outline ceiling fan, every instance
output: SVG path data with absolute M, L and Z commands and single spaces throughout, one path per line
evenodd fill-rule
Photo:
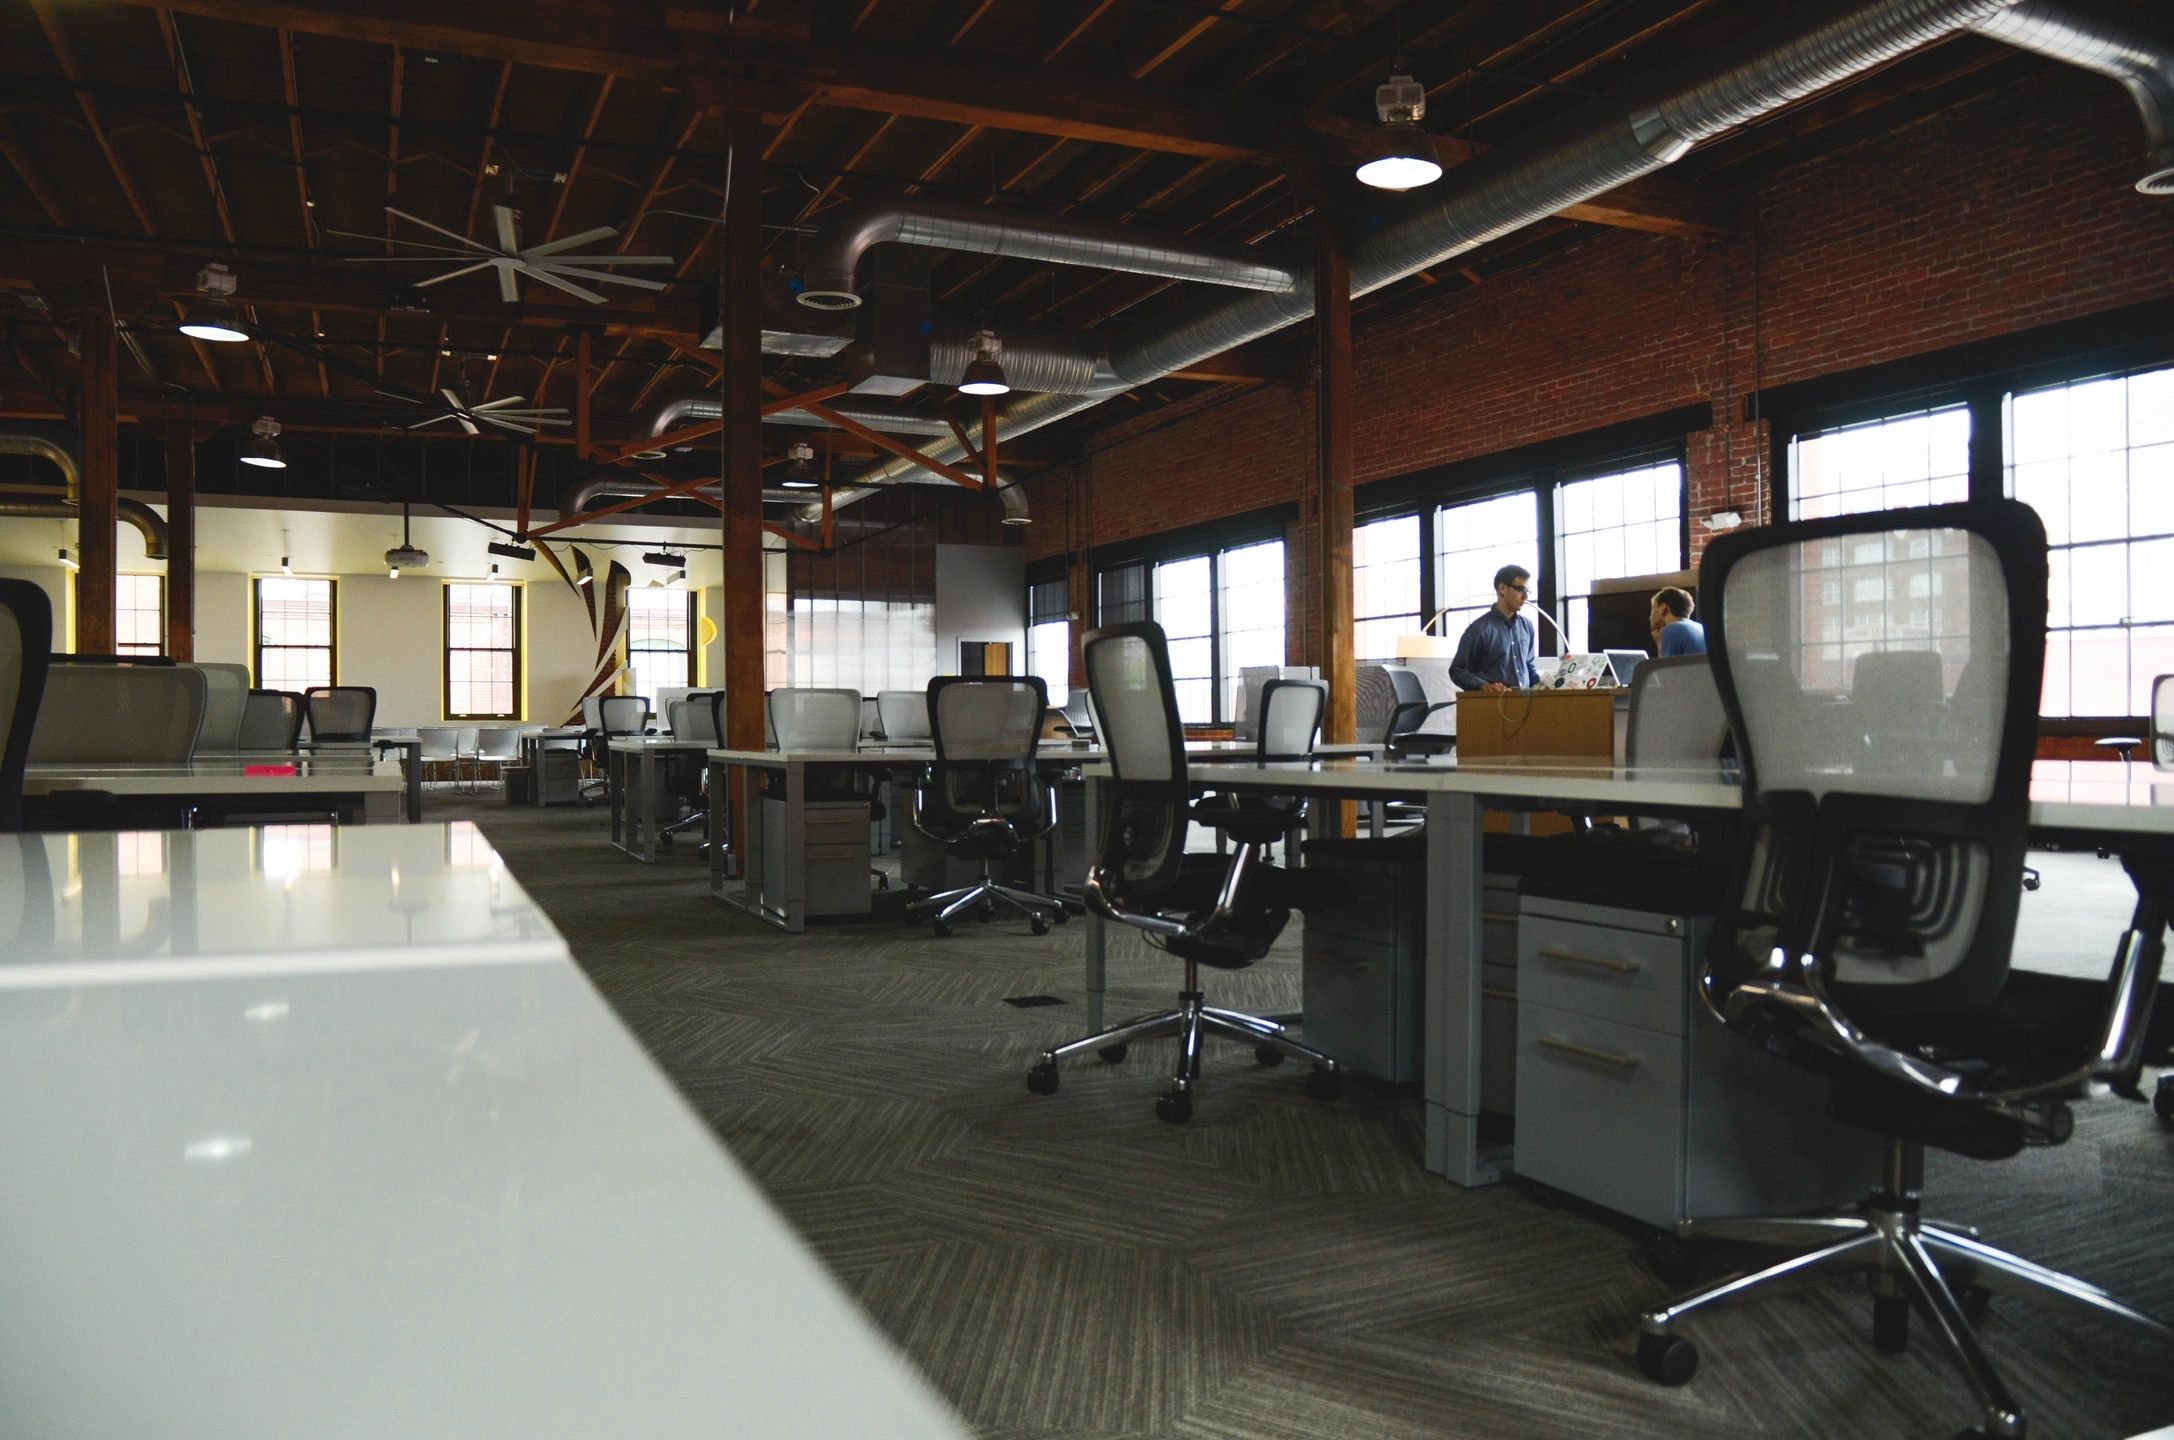
M 402 427 L 412 431 L 451 421 L 458 424 L 468 435 L 479 435 L 483 424 L 525 435 L 535 435 L 539 427 L 571 425 L 564 407 L 526 407 L 526 396 L 514 395 L 478 404 L 470 403 L 465 385 L 440 387 L 437 393 L 443 404 L 438 413 Z M 379 394 L 411 404 L 427 405 L 433 402 L 381 389 Z
M 516 276 L 529 276 L 592 304 L 602 304 L 606 296 L 576 281 L 608 283 L 655 291 L 664 290 L 663 283 L 598 267 L 675 265 L 672 256 L 568 253 L 619 234 L 615 227 L 601 226 L 568 237 L 525 248 L 520 243 L 520 213 L 509 203 L 492 204 L 495 245 L 483 244 L 397 208 L 385 206 L 387 214 L 450 239 L 458 248 L 409 239 L 393 240 L 393 244 L 438 252 L 430 255 L 346 256 L 348 263 L 413 264 L 450 264 L 453 268 L 416 282 L 419 289 L 485 270 L 495 271 L 501 300 L 508 304 L 521 301 Z M 387 238 L 335 230 L 326 233 L 374 241 Z

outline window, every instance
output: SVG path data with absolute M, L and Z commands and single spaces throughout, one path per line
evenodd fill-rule
M 1028 591 L 1027 673 L 1043 679 L 1051 706 L 1063 706 L 1069 698 L 1070 634 L 1068 580 L 1060 576 L 1030 583 Z
M 1539 493 L 1534 490 L 1521 490 L 1485 499 L 1441 507 L 1436 520 L 1439 566 L 1435 608 L 1447 611 L 1435 631 L 1455 641 L 1478 614 L 1495 603 L 1493 577 L 1504 564 L 1519 564 L 1531 569 L 1530 594 L 1536 602 L 1541 592 Z
M 455 583 L 444 586 L 445 666 L 446 718 L 517 720 L 520 680 L 519 625 L 519 588 L 511 584 Z
M 1236 720 L 1245 667 L 1283 666 L 1286 660 L 1284 542 L 1280 539 L 1222 551 L 1217 558 L 1218 586 L 1220 706 L 1217 715 L 1223 721 Z
M 1586 649 L 1589 598 L 1597 581 L 1680 570 L 1684 564 L 1682 518 L 1683 470 L 1679 462 L 1671 461 L 1563 483 L 1556 487 L 1559 619 L 1572 649 Z
M 163 577 L 156 574 L 121 574 L 116 577 L 116 654 L 157 655 L 164 653 L 163 620 Z
M 281 576 L 259 578 L 256 582 L 255 676 L 258 687 L 299 692 L 335 684 L 335 586 L 332 580 Z
M 1181 720 L 1190 724 L 1210 724 L 1215 720 L 1214 615 L 1213 560 L 1203 555 L 1153 566 L 1153 615 L 1164 631 Z
M 1107 626 L 1143 622 L 1150 618 L 1148 596 L 1148 565 L 1143 562 L 1119 566 L 1100 572 L 1096 578 L 1096 613 L 1098 626 Z
M 2045 526 L 2050 547 L 2048 632 L 2041 714 L 2061 718 L 2147 715 L 2153 677 L 2174 671 L 2174 367 L 2013 392 L 2006 400 L 2005 470 L 2008 492 L 2034 507 Z
M 689 589 L 644 587 L 628 589 L 625 596 L 628 610 L 627 661 L 633 692 L 655 704 L 666 687 L 687 687 L 694 684 L 692 647 L 694 594 Z
M 1967 499 L 1971 433 L 1970 411 L 1961 404 L 1897 415 L 1792 437 L 1790 455 L 1790 513 L 1793 520 L 1959 501 Z
M 1423 622 L 1421 580 L 1421 518 L 1416 514 L 1389 518 L 1357 526 L 1353 530 L 1353 562 L 1355 657 L 1361 661 L 1395 658 L 1400 637 L 1418 630 Z

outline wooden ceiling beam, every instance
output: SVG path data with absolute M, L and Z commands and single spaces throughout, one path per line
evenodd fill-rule
M 94 139 L 144 234 L 153 235 L 155 230 L 144 202 L 113 144 L 96 100 L 84 86 L 84 75 L 49 0 L 31 0 L 31 7 L 50 44 L 63 75 L 75 88 L 78 105 Z

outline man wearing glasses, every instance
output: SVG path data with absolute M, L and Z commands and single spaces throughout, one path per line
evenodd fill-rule
M 1461 689 L 1495 693 L 1531 687 L 1536 677 L 1536 628 L 1518 614 L 1526 601 L 1530 572 L 1515 564 L 1502 567 L 1494 577 L 1496 604 L 1473 620 L 1463 633 L 1449 670 L 1453 681 Z

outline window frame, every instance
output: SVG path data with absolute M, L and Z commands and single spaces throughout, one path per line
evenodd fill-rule
M 116 576 L 114 646 L 115 654 L 164 655 L 169 653 L 169 629 L 167 607 L 168 595 L 167 578 L 162 572 L 121 572 Z M 120 638 L 121 592 L 125 588 L 120 582 L 132 580 L 149 580 L 154 582 L 157 598 L 153 613 L 158 617 L 157 639 L 148 650 L 140 648 L 142 642 L 132 642 L 140 647 L 132 651 L 126 648 Z
M 267 580 L 300 580 L 325 584 L 328 588 L 328 644 L 322 647 L 311 645 L 277 645 L 269 648 L 284 650 L 325 650 L 327 657 L 327 686 L 339 685 L 339 581 L 331 576 L 258 575 L 251 577 L 251 673 L 253 686 L 264 687 L 263 655 L 266 648 L 264 637 L 262 587 Z
M 699 647 L 699 617 L 695 587 L 677 586 L 659 590 L 629 589 L 627 593 L 627 620 L 619 646 L 621 664 L 631 677 L 635 674 L 633 661 L 636 654 L 666 655 L 683 654 L 686 658 L 687 685 L 692 688 L 700 684 L 697 654 Z M 680 595 L 685 609 L 685 646 L 681 648 L 646 649 L 637 651 L 634 644 L 634 595 L 660 594 Z M 654 706 L 658 697 L 652 694 L 645 697 Z M 642 693 L 637 685 L 632 693 Z
M 1060 707 L 1069 702 L 1071 663 L 1075 639 L 1070 611 L 1069 568 L 1061 565 L 1040 568 L 1028 566 L 1025 578 L 1025 652 L 1022 658 L 1022 673 L 1039 676 L 1050 689 L 1051 704 Z M 1035 667 L 1035 634 L 1038 626 L 1063 624 L 1065 633 L 1061 666 L 1063 674 L 1054 681 Z M 1050 610 L 1044 602 L 1053 594 L 1056 598 L 1056 609 Z
M 525 692 L 524 599 L 524 585 L 513 581 L 448 579 L 441 584 L 441 654 L 442 712 L 447 722 L 498 721 L 517 723 L 522 719 Z M 512 656 L 511 705 L 509 712 L 462 712 L 453 708 L 453 660 L 456 652 L 451 633 L 451 598 L 455 586 L 507 589 L 512 599 L 511 645 L 503 648 Z M 458 653 L 500 654 L 501 646 L 458 646 Z

